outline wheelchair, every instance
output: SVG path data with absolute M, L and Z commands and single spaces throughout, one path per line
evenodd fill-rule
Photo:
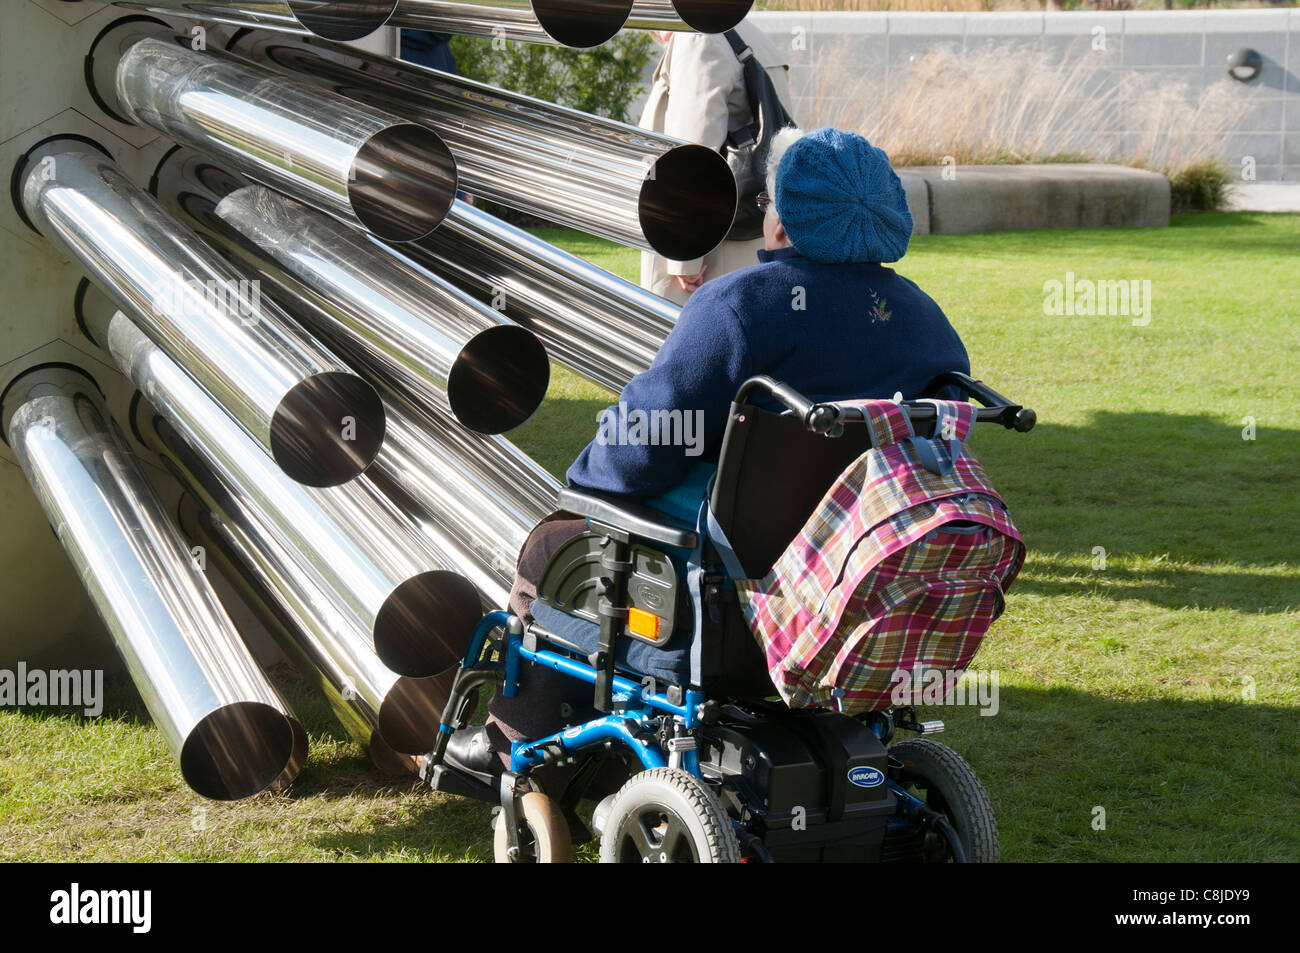
M 703 520 L 693 524 L 634 500 L 569 487 L 560 493 L 559 507 L 587 520 L 588 530 L 563 544 L 546 563 L 529 627 L 507 611 L 490 611 L 477 626 L 450 692 L 436 744 L 420 772 L 433 789 L 497 804 L 494 855 L 502 862 L 551 862 L 571 859 L 566 819 L 581 801 L 599 801 L 592 823 L 603 862 L 991 862 L 999 859 L 997 827 L 985 790 L 966 760 L 927 736 L 943 730 L 940 721 L 919 721 L 916 707 L 898 707 L 856 716 L 820 709 L 792 710 L 779 700 Z M 811 401 L 782 383 L 760 376 L 744 382 L 733 401 L 708 502 L 749 579 L 764 577 L 839 475 L 871 445 L 860 410 L 851 406 Z M 467 728 L 481 688 L 491 685 L 513 698 L 524 663 L 547 668 L 592 687 L 590 710 L 565 710 L 567 727 L 546 737 L 512 743 L 507 769 L 480 775 L 444 757 L 452 734 Z M 953 372 L 935 378 L 926 395 L 979 401 L 976 419 L 1026 433 L 1036 415 L 966 375 Z M 572 778 L 558 804 L 531 777 L 543 765 L 568 765 Z M 933 405 L 904 401 L 919 434 L 934 425 Z M 895 743 L 899 730 L 920 736 Z

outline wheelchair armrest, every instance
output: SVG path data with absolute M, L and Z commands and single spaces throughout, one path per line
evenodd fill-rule
M 574 487 L 567 487 L 560 490 L 558 501 L 560 508 L 638 537 L 669 546 L 690 549 L 696 546 L 698 538 L 693 526 L 633 499 Z

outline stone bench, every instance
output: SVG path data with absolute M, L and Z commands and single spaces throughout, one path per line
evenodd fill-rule
M 954 234 L 1017 230 L 1168 226 L 1170 218 L 1170 187 L 1167 178 L 1157 173 L 1125 166 L 1084 163 L 1049 163 L 1021 165 L 899 167 L 913 219 L 915 234 Z

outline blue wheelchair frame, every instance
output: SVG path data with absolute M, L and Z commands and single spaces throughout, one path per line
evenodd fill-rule
M 672 703 L 664 692 L 651 693 L 650 686 L 616 674 L 613 683 L 613 700 L 620 710 L 538 739 L 511 743 L 509 771 L 521 776 L 545 762 L 547 749 L 559 748 L 567 757 L 597 750 L 610 740 L 623 744 L 640 762 L 644 770 L 668 766 L 672 755 L 664 752 L 653 729 L 652 720 L 656 715 L 680 716 L 685 732 L 693 731 L 700 725 L 699 710 L 708 697 L 700 690 L 686 689 L 682 704 Z M 596 668 L 571 656 L 547 649 L 526 647 L 518 620 L 507 610 L 495 610 L 486 614 L 476 627 L 460 670 L 492 672 L 502 671 L 501 695 L 515 698 L 521 661 L 533 662 L 592 686 L 598 677 Z M 895 815 L 888 826 L 891 831 L 913 825 L 927 808 L 923 801 L 889 777 L 885 782 L 896 799 Z M 503 661 L 493 664 L 484 658 L 492 631 L 504 630 Z M 696 749 L 681 751 L 679 767 L 702 780 Z M 869 728 L 886 744 L 893 718 L 872 720 Z M 449 736 L 456 728 L 443 720 L 439 731 Z M 954 849 L 960 852 L 960 843 L 954 843 Z

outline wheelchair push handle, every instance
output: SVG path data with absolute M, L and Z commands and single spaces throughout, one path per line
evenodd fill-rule
M 1006 428 L 1022 433 L 1031 430 L 1036 425 L 1036 413 L 1031 409 L 1015 403 L 994 390 L 982 381 L 974 379 L 963 373 L 954 371 L 941 374 L 930 382 L 927 393 L 933 393 L 946 386 L 955 386 L 984 406 L 978 411 L 977 420 L 999 422 Z
M 863 420 L 859 409 L 841 407 L 832 403 L 819 403 L 812 401 L 789 386 L 766 375 L 755 375 L 742 384 L 735 397 L 736 404 L 746 404 L 750 395 L 756 388 L 763 388 L 776 400 L 799 417 L 810 431 L 838 437 L 842 432 L 844 420 Z M 961 372 L 948 372 L 933 379 L 925 392 L 932 394 L 945 387 L 956 387 L 983 405 L 975 414 L 978 422 L 996 422 L 1022 433 L 1030 430 L 1036 425 L 1036 412 L 1004 397 L 987 385 Z M 935 416 L 934 408 L 928 404 L 910 400 L 903 402 L 915 423 L 933 423 Z
M 791 387 L 766 375 L 756 375 L 746 380 L 739 389 L 734 400 L 738 404 L 746 404 L 751 391 L 760 387 L 768 391 L 771 396 L 801 419 L 809 430 L 819 433 L 827 433 L 832 431 L 839 420 L 840 409 L 832 405 L 815 403 L 802 395 Z

